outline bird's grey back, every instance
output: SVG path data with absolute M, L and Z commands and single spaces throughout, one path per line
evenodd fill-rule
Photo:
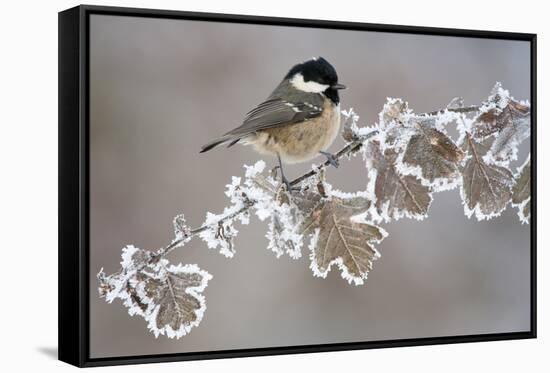
M 205 145 L 201 148 L 201 152 L 207 151 L 221 144 L 228 143 L 230 147 L 242 139 L 260 130 L 301 122 L 305 120 L 317 117 L 322 114 L 324 97 L 321 93 L 310 93 L 299 90 L 292 86 L 288 79 L 284 79 L 276 88 L 267 99 L 246 114 L 242 124 L 238 127 L 228 132 L 221 137 L 214 140 Z
M 262 129 L 271 128 L 275 126 L 301 122 L 305 120 L 319 116 L 322 111 L 324 98 L 322 94 L 305 92 L 298 90 L 292 86 L 288 79 L 284 79 L 276 88 L 266 100 L 250 111 L 246 115 L 242 125 L 228 132 L 226 135 L 240 136 L 244 136 Z

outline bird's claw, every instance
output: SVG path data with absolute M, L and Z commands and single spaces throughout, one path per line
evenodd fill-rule
M 319 152 L 326 157 L 328 162 L 333 166 L 336 168 L 340 167 L 339 166 L 339 162 L 336 156 L 328 152 L 322 151 Z
M 297 191 L 301 188 L 295 187 L 293 187 L 290 181 L 283 175 L 282 178 L 282 184 L 284 185 L 287 192 L 292 193 L 293 191 Z

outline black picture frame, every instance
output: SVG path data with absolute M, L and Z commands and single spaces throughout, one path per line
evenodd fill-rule
M 531 282 L 530 297 L 531 317 L 530 330 L 521 332 L 407 339 L 401 340 L 327 344 L 317 345 L 170 354 L 114 357 L 108 358 L 90 358 L 89 349 L 89 231 L 89 85 L 89 17 L 93 14 L 146 17 L 238 23 L 371 31 L 398 33 L 484 38 L 529 41 L 531 48 L 531 138 L 532 180 L 536 180 L 536 112 L 537 108 L 536 85 L 536 34 L 403 26 L 345 22 L 202 13 L 162 10 L 127 8 L 81 5 L 59 13 L 59 226 L 59 333 L 59 360 L 81 367 L 224 358 L 380 348 L 535 338 L 537 325 L 536 272 L 536 228 L 537 224 L 536 197 L 536 182 L 531 183 Z

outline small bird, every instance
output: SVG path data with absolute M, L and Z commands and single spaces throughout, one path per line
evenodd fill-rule
M 336 69 L 324 57 L 316 57 L 292 67 L 268 98 L 246 114 L 243 124 L 203 146 L 200 152 L 205 152 L 221 144 L 228 144 L 228 148 L 238 143 L 252 145 L 259 153 L 277 156 L 281 173 L 282 182 L 286 185 L 288 191 L 291 191 L 291 186 L 283 171 L 282 163 L 290 164 L 308 161 L 320 154 L 324 154 L 332 165 L 339 166 L 336 157 L 327 151 L 337 135 L 340 127 L 340 107 L 339 90 L 347 88 L 338 82 Z

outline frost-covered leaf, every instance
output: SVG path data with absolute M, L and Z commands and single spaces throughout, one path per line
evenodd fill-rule
M 268 240 L 267 248 L 275 253 L 278 258 L 285 253 L 295 259 L 301 257 L 302 236 L 298 231 L 301 215 L 279 183 L 275 180 L 276 174 L 264 175 L 265 164 L 262 160 L 251 166 L 245 166 L 245 173 L 244 178 L 233 177 L 232 183 L 227 186 L 226 195 L 231 198 L 232 205 L 224 210 L 224 214 L 208 216 L 204 225 L 210 227 L 199 234 L 211 248 L 220 247 L 222 252 L 229 256 L 234 255 L 234 248 L 233 239 L 237 233 L 233 224 L 237 219 L 241 219 L 241 223 L 248 223 L 248 213 L 237 214 L 243 207 L 247 207 L 252 212 L 262 221 L 269 220 L 268 229 L 266 236 Z M 216 224 L 223 227 L 223 231 L 215 228 Z
M 528 157 L 522 166 L 518 169 L 518 173 L 515 177 L 515 183 L 512 189 L 512 205 L 518 209 L 518 214 L 519 218 L 522 223 L 529 223 L 531 212 L 530 208 L 531 192 L 531 164 L 530 157 Z
M 132 299 L 132 295 L 133 290 L 129 291 L 129 281 L 134 277 L 136 273 L 149 263 L 152 259 L 151 253 L 147 251 L 139 249 L 132 245 L 128 245 L 122 249 L 121 271 L 108 276 L 105 273 L 102 268 L 97 275 L 98 285 L 98 292 L 100 296 L 105 298 L 108 303 L 112 303 L 115 299 L 119 298 L 123 300 L 125 306 L 129 308 L 130 315 L 140 313 L 141 309 L 140 305 Z
M 509 161 L 517 159 L 517 150 L 519 145 L 530 136 L 530 111 L 525 114 L 517 112 L 510 115 L 510 120 L 507 126 L 500 130 L 495 139 L 491 148 L 491 153 L 494 159 L 498 161 Z M 507 111 L 512 113 L 511 104 L 509 104 Z M 528 107 L 522 106 L 525 108 L 529 109 Z
M 180 240 L 184 240 L 190 237 L 191 231 L 190 227 L 186 224 L 186 222 L 185 218 L 183 214 L 181 214 L 174 217 L 173 222 L 175 236 L 175 240 L 180 241 Z
M 234 208 L 227 208 L 222 215 L 216 215 L 209 212 L 203 225 L 208 227 L 199 233 L 199 237 L 207 243 L 208 248 L 213 249 L 219 248 L 221 254 L 229 258 L 233 257 L 235 253 L 234 246 L 234 239 L 237 235 L 238 231 L 234 226 L 235 218 L 227 218 L 233 213 L 238 210 Z
M 147 284 L 146 290 L 155 305 L 149 321 L 149 327 L 156 335 L 165 334 L 171 338 L 178 338 L 189 333 L 190 329 L 199 324 L 206 308 L 204 297 L 201 293 L 205 288 L 212 277 L 211 275 L 195 266 L 190 265 L 161 267 L 153 281 Z
M 301 257 L 301 249 L 303 245 L 303 236 L 299 231 L 299 227 L 302 220 L 302 214 L 286 191 L 279 187 L 276 182 L 272 177 L 267 178 L 262 175 L 257 175 L 250 181 L 262 190 L 265 194 L 262 199 L 264 204 L 261 209 L 265 210 L 269 209 L 269 219 L 268 230 L 266 234 L 268 241 L 268 249 L 274 252 L 278 258 L 286 252 L 292 259 L 297 259 Z M 258 212 L 260 216 L 265 215 L 265 211 Z M 270 201 L 270 207 L 265 207 L 268 205 L 267 201 Z M 258 196 L 258 190 L 254 193 Z
M 420 120 L 415 124 L 416 132 L 410 138 L 398 168 L 400 172 L 404 174 L 417 176 L 427 184 L 439 190 L 443 190 L 450 189 L 457 185 L 459 175 L 458 164 L 464 157 L 463 153 L 453 140 L 440 130 L 430 123 L 430 117 L 425 120 Z
M 121 259 L 122 258 L 121 264 L 122 268 L 131 269 L 138 269 L 145 265 L 149 262 L 151 258 L 151 254 L 149 251 L 140 249 L 132 245 L 129 245 L 122 249 Z
M 98 289 L 100 296 L 110 303 L 116 299 L 120 299 L 130 315 L 139 315 L 145 319 L 149 328 L 155 335 L 166 335 L 170 338 L 179 338 L 188 333 L 191 329 L 199 324 L 206 308 L 204 297 L 202 293 L 212 276 L 195 265 L 170 265 L 167 259 L 156 256 L 148 251 L 139 249 L 133 246 L 127 246 L 122 253 L 121 271 L 108 276 L 101 270 L 97 276 L 99 284 Z
M 111 279 L 104 271 L 102 267 L 95 277 L 97 277 L 98 283 L 98 289 L 99 297 L 104 298 L 106 298 L 108 294 L 109 294 L 114 291 L 115 285 L 114 277 L 113 275 Z
M 382 111 L 379 115 L 380 126 L 385 127 L 392 123 L 404 123 L 408 120 L 408 116 L 412 113 L 408 106 L 408 103 L 399 98 L 387 98 L 384 106 Z
M 531 166 L 530 157 L 528 157 L 526 161 L 519 169 L 518 174 L 516 178 L 516 182 L 513 188 L 513 193 L 512 202 L 516 204 L 523 202 L 531 196 L 530 189 L 531 191 Z
M 301 257 L 301 248 L 303 245 L 302 236 L 298 231 L 295 224 L 286 222 L 281 218 L 291 215 L 273 215 L 267 229 L 266 237 L 268 240 L 268 249 L 272 251 L 279 257 L 286 252 L 291 258 L 296 259 Z
M 347 143 L 364 141 L 374 136 L 375 133 L 378 133 L 376 126 L 358 126 L 359 117 L 351 107 L 349 110 L 342 110 L 341 114 L 342 116 L 343 129 L 342 132 L 342 137 Z M 359 149 L 353 149 L 348 156 L 353 154 Z
M 448 103 L 447 108 L 448 109 L 456 109 L 464 107 L 464 101 L 463 97 L 455 97 Z
M 481 107 L 480 113 L 475 119 L 475 128 L 474 135 L 476 139 L 480 139 L 498 132 L 514 124 L 514 122 L 521 122 L 525 118 L 529 118 L 530 112 L 530 107 L 507 97 L 505 101 L 501 98 L 497 99 L 493 98 L 487 103 Z M 492 100 L 497 100 L 499 104 L 496 103 Z M 504 103 L 506 104 L 501 107 Z
M 323 196 L 319 193 L 317 193 L 312 190 L 307 190 L 293 196 L 293 201 L 305 218 L 303 219 L 305 220 L 311 217 L 311 215 L 315 209 L 323 203 L 327 195 Z
M 420 179 L 415 176 L 409 175 L 401 175 L 396 168 L 396 161 L 399 153 L 392 149 L 387 149 L 382 153 L 379 142 L 375 141 L 371 141 L 366 147 L 365 153 L 365 158 L 369 172 L 369 182 L 367 188 L 372 200 L 375 201 L 373 207 L 373 214 L 377 219 L 382 219 L 387 222 L 393 219 L 398 219 L 402 217 L 421 219 L 427 216 L 427 212 L 432 200 L 430 187 L 423 185 Z
M 378 252 L 373 245 L 379 242 L 387 235 L 382 228 L 363 222 L 356 221 L 351 217 L 365 211 L 371 203 L 364 197 L 341 198 L 332 195 L 329 199 L 323 199 L 318 202 L 314 201 L 310 206 L 315 206 L 309 215 L 305 219 L 302 225 L 302 232 L 311 234 L 310 248 L 311 268 L 316 276 L 326 277 L 333 264 L 338 265 L 343 278 L 349 282 L 358 285 L 363 283 L 372 267 L 372 262 L 380 256 Z M 304 198 L 307 200 L 314 195 L 310 194 Z
M 511 188 L 513 183 L 513 175 L 507 168 L 488 163 L 484 159 L 484 149 L 482 145 L 474 140 L 472 136 L 468 135 L 465 140 L 469 155 L 467 160 L 462 170 L 462 184 L 460 190 L 466 216 L 470 217 L 475 213 L 476 218 L 479 220 L 489 219 L 499 215 L 506 207 L 512 196 Z
M 342 133 L 342 138 L 347 142 L 351 142 L 356 140 L 359 138 L 358 133 L 358 128 L 357 124 L 359 117 L 352 109 L 346 110 L 342 110 L 341 114 L 343 118 Z
M 249 224 L 249 216 L 248 209 L 251 205 L 251 198 L 248 196 L 246 188 L 242 185 L 240 177 L 233 177 L 231 184 L 227 184 L 225 193 L 230 199 L 231 205 L 225 208 L 221 214 L 216 214 L 208 212 L 202 227 L 206 227 L 197 235 L 206 242 L 208 248 L 213 249 L 219 248 L 219 252 L 223 255 L 229 258 L 233 257 L 235 253 L 234 244 L 234 238 L 238 235 L 238 231 L 235 227 L 235 223 L 239 222 L 244 225 Z M 255 166 L 247 168 L 246 174 L 254 172 L 253 167 L 261 169 L 257 172 L 262 172 L 266 164 L 260 161 Z
M 473 128 L 473 134 L 475 138 L 479 140 L 491 135 L 495 136 L 490 155 L 495 161 L 506 163 L 517 158 L 517 148 L 520 143 L 530 136 L 530 104 L 517 102 L 510 96 L 509 92 L 497 84 L 493 90 L 492 94 L 480 109 L 480 114 L 475 118 Z

